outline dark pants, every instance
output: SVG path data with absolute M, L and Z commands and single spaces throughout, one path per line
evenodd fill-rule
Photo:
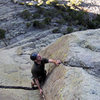
M 45 83 L 46 77 L 46 72 L 45 70 L 43 75 L 42 73 L 42 75 L 38 77 L 38 82 L 39 80 L 40 85 L 43 85 L 44 81 Z M 34 76 L 33 79 L 33 80 L 36 84 Z

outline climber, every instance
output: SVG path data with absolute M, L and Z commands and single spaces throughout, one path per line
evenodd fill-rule
M 32 53 L 30 56 L 30 58 L 33 62 L 34 60 L 34 65 L 33 65 L 31 70 L 32 76 L 32 80 L 31 84 L 34 89 L 34 85 L 37 85 L 38 89 L 39 87 L 40 94 L 43 94 L 43 91 L 41 87 L 41 84 L 43 84 L 46 78 L 46 74 L 45 65 L 47 63 L 53 63 L 58 66 L 61 62 L 59 61 L 61 60 L 56 60 L 44 58 L 41 57 L 40 54 L 36 53 Z

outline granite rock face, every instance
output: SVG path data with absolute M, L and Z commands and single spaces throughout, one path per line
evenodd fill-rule
M 100 2 L 96 0 L 81 0 L 83 1 L 82 5 L 81 5 L 83 9 L 91 13 L 100 14 Z
M 100 45 L 100 29 L 95 29 L 97 30 L 91 30 L 76 32 L 64 36 L 60 38 L 54 43 L 48 47 L 44 50 L 41 51 L 41 54 L 46 57 L 55 59 L 59 59 L 63 61 L 63 64 L 60 64 L 59 67 L 55 67 L 54 65 L 50 64 L 48 64 L 46 68 L 47 68 L 48 72 L 48 77 L 46 82 L 43 88 L 44 88 L 45 93 L 46 97 L 47 100 L 99 100 L 100 98 L 100 57 L 100 53 L 99 49 Z
M 11 49 L 6 49 L 0 50 L 0 74 L 1 72 L 0 77 L 0 100 L 19 100 L 17 99 L 22 100 L 41 100 L 40 96 L 39 95 L 38 90 L 32 90 L 30 83 L 31 81 L 31 76 L 30 69 L 31 67 L 27 59 L 27 57 L 23 57 L 25 58 L 23 60 L 22 58 L 18 56 L 17 52 L 17 48 L 13 48 Z M 20 61 L 21 63 L 21 64 L 19 63 Z
M 35 7 L 30 7 L 18 4 L 19 3 L 12 3 L 15 2 L 20 1 L 20 2 L 22 1 L 24 2 L 28 0 L 9 0 L 4 1 L 0 0 L 0 29 L 4 29 L 6 31 L 5 38 L 6 39 L 0 40 L 0 48 L 5 47 L 7 45 L 11 45 L 18 42 L 22 40 L 25 41 L 24 39 L 30 37 L 31 37 L 31 42 L 33 39 L 33 43 L 36 40 L 38 40 L 42 38 L 42 39 L 45 38 L 45 37 L 50 35 L 50 37 L 47 38 L 51 38 L 51 35 L 55 38 L 59 34 L 53 34 L 53 36 L 52 34 L 52 30 L 55 28 L 50 27 L 52 28 L 41 29 L 37 29 L 31 26 L 29 27 L 31 28 L 27 28 L 27 23 L 32 23 L 31 21 L 23 19 L 21 16 L 21 13 L 26 10 L 27 10 L 32 13 L 33 13 L 37 10 L 36 9 Z M 37 19 L 33 19 L 33 21 L 35 20 Z M 51 32 L 49 31 L 50 29 L 51 31 Z M 48 32 L 48 33 L 46 32 L 47 30 Z M 60 35 L 58 36 L 61 36 L 61 33 Z M 10 1 L 14 1 L 12 2 Z
M 54 41 L 52 35 L 50 40 L 47 39 L 48 43 L 48 44 L 52 43 L 51 45 L 46 47 L 42 46 L 40 46 L 44 43 L 47 36 L 43 39 L 42 37 L 41 39 L 34 41 L 36 42 L 33 46 L 32 43 L 32 37 L 27 37 L 26 39 L 5 48 L 0 49 L 0 74 L 1 72 L 0 79 L 0 98 L 4 99 L 8 98 L 8 100 L 27 100 L 41 100 L 38 90 L 31 90 L 30 81 L 31 83 L 31 67 L 32 63 L 29 58 L 29 54 L 34 51 L 37 51 L 37 48 L 33 48 L 38 46 L 38 52 L 39 50 L 44 49 L 39 53 L 43 56 L 49 58 L 58 59 L 62 60 L 63 64 L 61 64 L 57 67 L 56 67 L 52 64 L 48 64 L 46 65 L 46 69 L 48 73 L 48 76 L 46 81 L 43 87 L 44 93 L 46 97 L 46 100 L 67 100 L 65 99 L 72 100 L 99 100 L 100 98 L 100 69 L 99 65 L 100 61 L 100 54 L 99 47 L 100 36 L 99 38 L 100 33 L 100 29 L 95 29 L 97 30 L 91 30 L 76 32 L 63 36 L 60 38 L 55 42 Z M 16 87 L 20 87 L 17 90 Z M 26 89 L 22 88 L 26 87 Z M 40 41 L 42 42 L 37 42 Z
M 100 29 L 96 30 L 90 30 L 72 33 L 72 34 L 61 37 L 63 35 L 61 34 L 52 34 L 52 29 L 40 31 L 38 30 L 31 31 L 27 30 L 25 25 L 25 21 L 20 18 L 19 18 L 18 14 L 27 8 L 21 5 L 14 4 L 10 1 L 15 1 L 15 3 L 20 0 L 8 0 L 4 1 L 0 0 L 0 24 L 1 22 L 0 27 L 7 30 L 6 38 L 7 40 L 7 44 L 14 44 L 4 48 L 0 49 L 0 100 L 41 100 L 38 90 L 31 90 L 30 81 L 31 83 L 31 70 L 30 72 L 32 62 L 31 62 L 29 58 L 29 54 L 34 51 L 39 51 L 46 46 L 55 41 L 56 38 L 62 37 L 59 39 L 53 44 L 45 49 L 46 50 L 41 51 L 41 55 L 43 55 L 48 58 L 60 59 L 65 63 L 63 64 L 62 64 L 58 67 L 55 68 L 55 66 L 51 64 L 46 66 L 46 67 L 48 71 L 48 77 L 46 82 L 43 88 L 47 100 L 99 100 L 100 98 L 100 45 Z M 0 48 L 4 47 L 4 43 L 0 41 Z M 31 7 L 26 9 L 31 10 Z M 16 87 L 18 88 L 20 89 L 16 89 Z M 10 39 L 11 41 L 8 40 Z
M 21 4 L 20 5 L 21 1 L 23 3 L 30 1 L 34 1 L 32 0 L 9 0 L 3 1 L 5 0 L 0 0 L 0 29 L 4 29 L 6 31 L 5 38 L 4 40 L 0 40 L 0 48 L 7 46 L 5 45 L 10 45 L 17 42 L 21 40 L 25 40 L 23 39 L 26 38 L 31 35 L 37 35 L 35 34 L 43 32 L 44 34 L 44 29 L 38 30 L 40 29 L 35 29 L 32 25 L 29 27 L 26 26 L 30 24 L 28 23 L 32 23 L 32 22 L 37 19 L 35 19 L 28 21 L 30 20 L 26 20 L 22 18 L 21 19 L 21 15 L 23 11 L 27 10 L 32 13 L 35 13 L 37 9 L 33 6 L 34 7 L 28 7 Z M 92 14 L 91 18 L 92 16 L 94 19 L 94 14 L 100 14 L 100 5 L 99 0 L 82 0 L 83 2 L 80 7 L 90 13 L 90 15 Z M 66 32 L 67 25 L 60 27 L 63 34 L 64 33 Z M 56 29 L 57 23 L 55 23 L 54 18 L 53 23 L 54 24 L 50 26 L 51 29 L 55 27 Z M 78 30 L 78 28 L 74 26 L 75 27 L 73 27 L 76 32 Z M 48 26 L 47 25 L 46 30 L 48 30 Z M 34 37 L 35 39 L 35 36 Z
M 35 51 L 36 52 L 40 51 L 43 48 L 51 43 L 55 41 L 55 39 L 62 35 L 58 34 L 56 34 L 48 35 L 46 34 L 50 33 L 50 30 L 46 31 L 45 30 L 43 34 L 43 31 L 40 36 L 38 33 L 35 37 L 33 35 L 29 36 L 23 40 L 16 43 L 12 45 L 8 46 L 5 48 L 0 49 L 0 74 L 0 100 L 2 99 L 7 100 L 38 100 L 42 100 L 42 98 L 41 98 L 38 90 L 32 90 L 31 85 L 31 69 L 33 62 L 31 62 L 30 58 L 30 54 Z

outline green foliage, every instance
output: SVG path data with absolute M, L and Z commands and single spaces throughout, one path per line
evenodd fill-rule
M 79 32 L 80 31 L 84 29 L 83 26 L 80 26 L 79 28 Z
M 37 13 L 42 14 L 44 13 L 45 9 L 43 7 L 39 6 L 35 6 L 37 9 Z
M 82 25 L 86 27 L 86 24 L 89 19 L 88 13 L 87 13 L 83 11 L 77 11 L 69 9 L 67 9 L 67 14 L 68 15 L 64 16 L 64 19 L 68 21 L 69 25 Z
M 6 38 L 5 37 L 6 30 L 5 32 L 5 30 L 0 28 L 0 39 Z
M 54 6 L 55 7 L 58 3 L 58 1 L 56 0 L 55 2 L 51 2 L 49 6 Z
M 46 24 L 50 24 L 51 20 L 51 19 L 52 18 L 48 17 L 44 19 L 44 23 Z
M 100 27 L 100 22 L 95 20 L 91 21 L 89 19 L 86 23 L 88 29 L 95 29 Z
M 63 19 L 58 19 L 60 20 L 56 20 L 56 23 L 61 24 L 59 25 L 65 24 L 66 21 Z
M 37 28 L 41 28 L 39 29 L 44 28 L 45 28 L 45 23 L 43 21 L 39 21 L 37 20 L 33 22 L 33 27 Z
M 100 22 L 100 15 L 97 15 L 95 19 L 95 20 Z
M 91 21 L 92 27 L 90 27 L 90 25 L 89 23 L 89 28 L 94 28 L 95 29 L 96 28 L 100 28 L 100 15 L 97 15 L 96 18 Z
M 36 12 L 34 16 L 33 14 L 33 18 L 36 17 L 34 18 L 38 17 L 38 18 L 42 15 L 45 17 L 51 17 L 51 18 L 55 17 L 56 12 L 55 9 L 46 9 L 41 7 L 37 7 L 37 12 Z
M 40 18 L 40 14 L 38 13 L 36 13 L 32 15 L 32 18 Z
M 64 4 L 55 4 L 55 6 L 54 7 L 58 10 L 62 10 L 60 11 L 66 12 L 67 9 L 66 8 Z
M 28 29 L 31 25 L 31 23 L 27 22 L 26 25 Z
M 72 26 L 68 26 L 66 29 L 66 30 L 63 31 L 62 34 L 65 35 L 70 33 L 74 31 L 73 27 Z
M 54 11 L 51 9 L 52 10 L 48 9 L 46 10 L 45 10 L 43 14 L 45 18 L 46 17 L 51 17 L 51 18 L 55 17 L 55 13 L 56 14 L 54 9 Z
M 56 12 L 58 17 L 59 14 L 60 16 L 64 15 L 64 12 L 61 10 L 57 10 Z
M 73 17 L 72 18 L 72 20 L 77 20 L 81 21 L 84 20 L 84 16 L 87 14 L 83 11 L 81 11 L 69 10 L 68 14 L 69 12 L 69 16 Z
M 32 17 L 32 20 L 36 18 L 37 19 L 41 18 L 42 19 L 44 20 L 40 21 L 37 20 L 33 22 L 33 26 L 37 28 L 43 28 L 47 25 L 49 24 L 50 26 L 51 20 L 59 24 L 56 25 L 63 25 L 67 23 L 68 25 L 69 26 L 64 34 L 65 34 L 69 33 L 73 31 L 73 28 L 71 27 L 72 25 L 77 26 L 79 27 L 79 31 L 80 30 L 83 30 L 87 28 L 92 29 L 99 28 L 100 26 L 100 15 L 96 15 L 98 16 L 92 20 L 89 19 L 89 17 L 88 13 L 87 13 L 83 11 L 78 11 L 70 9 L 71 6 L 76 6 L 80 4 L 82 0 L 69 0 L 69 3 L 72 4 L 68 6 L 65 4 L 61 4 L 60 1 L 56 0 L 47 0 L 43 2 L 49 1 L 50 3 L 50 5 L 46 5 L 46 4 L 43 6 L 34 6 L 38 9 L 37 10 L 34 14 L 31 14 L 28 10 L 24 10 L 21 14 L 21 16 L 25 19 L 30 20 Z M 30 27 L 30 23 L 26 23 L 26 26 L 29 27 Z M 80 27 L 78 26 L 82 26 Z
M 68 28 L 67 26 L 67 33 L 69 33 L 73 32 L 73 28 L 69 26 Z
M 63 16 L 64 20 L 69 21 L 69 22 L 72 21 L 72 17 L 69 15 L 65 15 Z
M 55 33 L 59 33 L 60 32 L 59 28 L 56 28 L 51 32 Z
M 80 20 L 78 21 L 84 20 L 84 18 L 85 12 L 81 11 L 76 11 L 76 13 L 73 9 L 73 15 L 72 16 L 74 20 Z
M 27 10 L 25 10 L 21 13 L 21 17 L 28 20 L 32 17 L 32 14 Z

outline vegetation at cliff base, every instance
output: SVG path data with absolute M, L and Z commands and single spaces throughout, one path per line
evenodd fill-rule
M 33 22 L 33 27 L 41 29 L 41 28 L 45 28 L 45 26 L 44 22 L 36 20 Z
M 30 19 L 32 15 L 28 10 L 26 10 L 22 11 L 23 12 L 19 15 L 23 18 L 29 20 Z
M 72 26 L 77 27 L 80 32 L 80 30 L 91 29 L 95 29 L 100 27 L 100 15 L 95 16 L 93 19 L 90 19 L 89 14 L 88 12 L 81 10 L 71 9 L 72 5 L 74 8 L 74 6 L 78 6 L 83 1 L 79 0 L 68 0 L 67 5 L 65 2 L 61 3 L 59 1 L 55 0 L 47 0 L 45 5 L 45 3 L 44 3 L 41 5 L 34 5 L 35 10 L 36 9 L 34 12 L 30 12 L 30 11 L 26 9 L 27 10 L 22 11 L 22 13 L 20 14 L 22 18 L 28 21 L 31 21 L 25 24 L 27 25 L 25 26 L 30 27 L 32 24 L 33 26 L 33 27 L 41 29 L 49 26 L 53 26 L 52 27 L 56 25 L 57 27 L 61 26 L 62 27 L 64 25 L 68 26 L 68 32 L 66 32 L 63 34 L 67 33 L 71 33 L 69 32 L 74 31 L 74 27 L 72 30 L 71 28 Z M 38 4 L 40 1 L 42 2 L 42 0 L 38 1 L 39 0 L 37 0 Z
M 5 32 L 5 30 L 0 28 L 0 39 L 4 39 L 5 37 L 6 30 Z

